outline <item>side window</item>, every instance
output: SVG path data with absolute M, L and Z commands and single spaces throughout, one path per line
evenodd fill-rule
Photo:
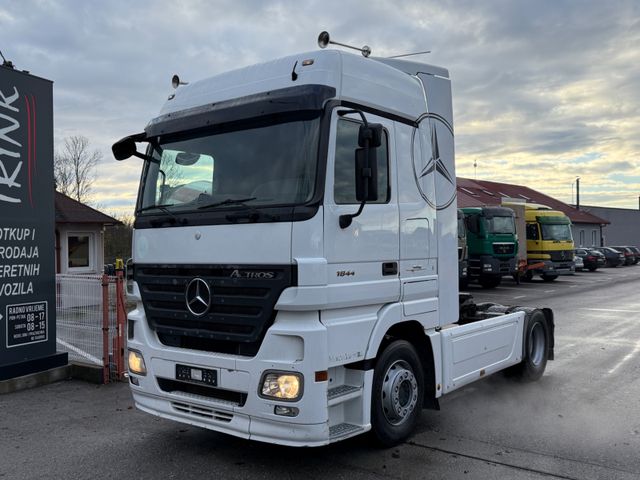
M 538 240 L 539 238 L 537 224 L 533 223 L 535 224 L 527 224 L 526 226 L 527 236 L 527 240 Z
M 334 199 L 336 204 L 358 204 L 355 191 L 355 151 L 358 147 L 358 133 L 361 122 L 340 118 L 337 124 L 334 181 Z M 387 203 L 389 199 L 388 151 L 387 131 L 383 131 L 382 145 L 377 149 L 378 191 L 378 201 L 368 203 Z
M 585 243 L 585 232 L 584 230 L 580 230 L 579 235 L 579 242 L 580 246 L 583 246 Z

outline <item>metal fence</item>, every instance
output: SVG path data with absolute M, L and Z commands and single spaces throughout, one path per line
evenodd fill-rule
M 103 383 L 123 378 L 124 370 L 124 329 L 126 314 L 122 273 L 118 272 L 116 276 L 98 275 L 78 275 L 60 274 L 56 275 L 57 344 L 60 350 L 68 352 L 70 362 L 100 367 L 103 369 Z

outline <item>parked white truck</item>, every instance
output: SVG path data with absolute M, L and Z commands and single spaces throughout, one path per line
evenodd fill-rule
M 552 311 L 474 303 L 469 296 L 458 297 L 457 219 L 451 86 L 447 69 L 399 59 L 365 58 L 335 50 L 308 52 L 222 74 L 178 88 L 142 133 L 124 138 L 112 146 L 118 161 L 133 155 L 145 159 L 136 212 L 132 263 L 128 270 L 130 296 L 138 303 L 128 317 L 128 360 L 131 388 L 137 408 L 154 415 L 250 439 L 293 446 L 322 446 L 371 430 L 383 444 L 392 445 L 408 437 L 424 408 L 436 409 L 441 396 L 503 368 L 524 379 L 538 379 L 553 356 L 554 328 Z M 145 154 L 135 149 L 138 142 L 146 143 Z

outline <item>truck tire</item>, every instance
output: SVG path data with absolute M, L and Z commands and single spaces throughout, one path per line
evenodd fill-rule
M 408 342 L 404 340 L 396 340 L 388 345 L 377 360 L 374 372 L 372 395 L 372 430 L 379 443 L 386 447 L 394 446 L 408 437 L 415 427 L 420 417 L 424 394 L 424 377 L 422 365 L 414 347 Z
M 533 273 L 531 270 L 527 270 L 523 276 L 522 278 L 524 281 L 531 282 L 533 279 Z
M 501 275 L 487 275 L 479 277 L 478 281 L 483 288 L 488 289 L 494 288 L 501 284 Z
M 524 331 L 524 350 L 522 362 L 506 370 L 507 376 L 526 382 L 538 380 L 543 374 L 545 370 L 549 353 L 550 336 L 547 322 L 544 314 L 541 310 L 536 310 L 526 317 L 526 325 Z
M 541 277 L 544 282 L 551 282 L 557 279 L 558 277 L 558 275 L 554 275 L 542 274 Z

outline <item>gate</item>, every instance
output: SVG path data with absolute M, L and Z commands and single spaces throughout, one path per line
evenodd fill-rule
M 115 276 L 101 275 L 82 275 L 56 274 L 56 283 L 57 344 L 59 349 L 68 352 L 70 362 L 102 368 L 102 382 L 106 383 L 123 379 L 125 371 L 124 355 L 125 343 L 124 329 L 127 316 L 122 271 L 117 271 Z

